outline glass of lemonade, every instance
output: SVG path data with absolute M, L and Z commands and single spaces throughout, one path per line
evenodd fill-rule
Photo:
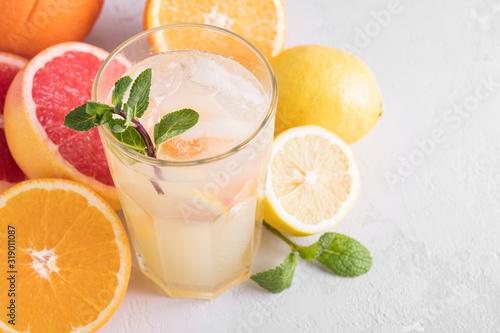
M 121 76 L 128 75 L 135 79 L 145 68 L 152 68 L 152 83 L 149 108 L 140 120 L 152 138 L 154 125 L 167 113 L 186 108 L 194 109 L 200 114 L 199 122 L 188 131 L 163 143 L 157 150 L 157 159 L 140 154 L 121 143 L 103 125 L 99 129 L 112 175 L 119 194 L 130 235 L 141 270 L 170 296 L 212 299 L 234 286 L 249 278 L 252 259 L 258 247 L 262 225 L 265 182 L 272 146 L 277 90 L 274 74 L 264 55 L 246 40 L 224 29 L 200 24 L 177 24 L 145 31 L 122 44 L 103 63 L 96 77 L 92 93 L 92 100 L 110 104 L 113 84 Z

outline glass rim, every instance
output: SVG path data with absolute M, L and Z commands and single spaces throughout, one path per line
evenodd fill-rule
M 167 30 L 175 28 L 198 28 L 210 30 L 228 35 L 234 38 L 250 49 L 261 60 L 270 76 L 271 82 L 271 100 L 265 117 L 256 129 L 244 141 L 224 152 L 210 157 L 188 161 L 176 161 L 154 158 L 135 151 L 116 139 L 104 124 L 98 127 L 99 133 L 105 136 L 108 142 L 110 142 L 123 153 L 129 157 L 143 163 L 156 166 L 189 166 L 206 164 L 220 160 L 233 155 L 248 146 L 267 126 L 276 110 L 278 91 L 277 81 L 273 70 L 266 56 L 254 45 L 244 38 L 226 29 L 211 25 L 198 23 L 181 23 L 175 24 L 164 25 L 141 32 L 128 39 L 113 50 L 104 60 L 96 74 L 92 87 L 92 100 L 96 99 L 98 83 L 107 64 L 113 59 L 127 46 L 137 40 L 148 36 L 162 30 Z

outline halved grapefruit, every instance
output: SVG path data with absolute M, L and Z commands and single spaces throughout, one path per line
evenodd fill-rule
M 7 94 L 5 105 L 5 125 L 7 141 L 12 155 L 20 167 L 29 178 L 63 178 L 78 181 L 91 187 L 103 197 L 115 209 L 120 209 L 120 203 L 111 176 L 97 129 L 86 132 L 76 132 L 63 125 L 65 115 L 73 109 L 91 99 L 91 88 L 97 71 L 108 53 L 100 48 L 82 42 L 68 42 L 49 47 L 33 58 L 16 76 Z
M 0 52 L 0 193 L 19 182 L 25 180 L 26 177 L 13 158 L 8 148 L 5 136 L 4 129 L 3 113 L 4 109 L 5 98 L 9 87 L 16 74 L 25 66 L 28 61 L 21 57 L 8 53 Z

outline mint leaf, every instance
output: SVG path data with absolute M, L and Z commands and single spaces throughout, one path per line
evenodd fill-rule
M 293 277 L 297 263 L 297 259 L 294 253 L 292 251 L 285 259 L 281 265 L 273 269 L 253 275 L 249 277 L 263 288 L 269 291 L 274 293 L 278 293 L 290 287 L 292 282 Z
M 163 142 L 171 138 L 181 134 L 185 132 L 189 129 L 193 127 L 197 123 L 199 118 L 199 114 L 195 111 L 191 109 L 183 109 L 165 115 L 154 127 L 154 137 L 155 143 L 157 147 Z
M 125 121 L 121 119 L 111 119 L 108 123 L 109 128 L 112 133 L 121 133 L 125 131 L 128 127 L 125 123 Z
M 96 116 L 101 116 L 108 111 L 110 111 L 110 106 L 108 105 L 93 101 L 87 101 L 89 102 L 85 103 L 86 107 L 86 111 L 89 115 Z
M 141 73 L 135 80 L 130 91 L 129 99 L 128 99 L 127 103 L 131 110 L 133 117 L 141 118 L 144 113 L 147 109 L 149 104 L 149 97 L 151 85 L 152 73 L 151 67 Z
M 120 111 L 122 107 L 122 101 L 125 94 L 132 81 L 131 77 L 127 76 L 124 76 L 117 81 L 114 86 L 114 89 L 112 93 L 112 104 L 114 105 L 115 111 L 116 113 Z
M 93 122 L 97 126 L 101 125 L 107 122 L 112 118 L 111 113 L 111 109 L 109 105 L 103 104 L 98 102 L 90 101 L 86 103 L 86 112 L 90 115 L 94 116 Z
M 335 233 L 329 232 L 325 232 L 320 238 L 317 242 L 309 246 L 310 247 L 300 248 L 299 251 L 300 257 L 305 260 L 311 260 L 315 259 L 322 254 L 324 250 L 328 247 L 335 237 Z
M 98 126 L 106 123 L 112 119 L 112 114 L 111 110 L 107 110 L 109 111 L 105 111 L 102 115 L 97 115 L 94 121 L 96 124 Z
M 136 128 L 132 126 L 126 127 L 125 124 L 125 120 L 121 119 L 113 119 L 109 122 L 109 126 L 112 133 L 119 141 L 123 143 L 130 148 L 135 150 L 141 153 L 146 154 L 146 146 L 145 142 L 143 138 Z M 125 127 L 125 130 L 118 132 L 113 131 L 116 125 L 119 129 Z
M 76 108 L 71 111 L 65 117 L 64 121 L 64 125 L 71 129 L 84 132 L 89 130 L 96 126 L 94 122 L 95 116 L 91 115 L 86 112 L 86 103 Z
M 330 244 L 319 256 L 317 260 L 338 275 L 348 277 L 354 277 L 364 274 L 369 271 L 372 264 L 372 258 L 370 252 L 360 243 L 354 239 L 344 235 L 336 233 L 334 239 Z
M 129 107 L 127 103 L 126 102 L 123 106 L 124 111 L 126 116 L 125 126 L 127 127 L 130 126 L 131 119 L 134 117 L 133 111 L 134 112 L 132 108 Z

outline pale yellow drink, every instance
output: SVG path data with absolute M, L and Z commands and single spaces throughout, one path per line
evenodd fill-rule
M 140 120 L 153 138 L 153 127 L 164 114 L 185 108 L 195 109 L 200 115 L 198 124 L 183 134 L 164 143 L 158 150 L 158 158 L 168 161 L 194 164 L 159 168 L 132 162 L 108 151 L 107 155 L 114 181 L 119 193 L 130 234 L 142 270 L 171 296 L 184 297 L 213 298 L 249 277 L 251 262 L 260 238 L 265 180 L 273 132 L 271 123 L 243 149 L 208 163 L 197 165 L 197 161 L 223 154 L 243 143 L 256 132 L 268 113 L 271 97 L 252 73 L 240 64 L 222 56 L 200 51 L 173 51 L 150 57 L 130 68 L 125 74 L 135 78 L 146 68 L 152 68 L 152 85 L 149 109 Z M 158 194 L 150 179 L 156 180 L 165 194 Z

